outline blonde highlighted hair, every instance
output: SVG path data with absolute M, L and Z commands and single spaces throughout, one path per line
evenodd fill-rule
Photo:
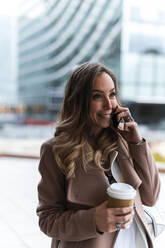
M 64 98 L 55 134 L 55 141 L 53 149 L 55 154 L 57 164 L 62 170 L 65 174 L 67 178 L 75 177 L 76 162 L 80 156 L 84 169 L 89 162 L 94 161 L 95 165 L 101 169 L 105 170 L 103 164 L 109 160 L 110 153 L 117 148 L 117 142 L 119 137 L 117 133 L 111 128 L 103 129 L 97 140 L 98 149 L 96 150 L 93 149 L 89 142 L 89 135 L 90 127 L 92 122 L 89 109 L 91 97 L 91 93 L 94 85 L 95 78 L 99 75 L 104 72 L 108 74 L 112 79 L 114 83 L 116 95 L 118 91 L 117 86 L 117 81 L 115 76 L 110 69 L 99 63 L 87 62 L 82 64 L 73 71 L 66 85 L 65 90 Z

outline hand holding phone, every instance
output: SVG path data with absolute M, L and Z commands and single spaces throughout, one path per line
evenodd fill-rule
M 130 113 L 129 109 L 124 107 L 118 106 L 117 106 L 113 109 L 112 113 L 111 122 L 112 127 L 114 127 L 123 137 L 127 142 L 137 143 L 142 141 L 142 137 L 140 134 L 139 129 L 137 124 L 134 120 Z
M 119 119 L 118 120 L 118 116 L 121 112 L 122 114 L 122 111 L 116 112 L 117 108 L 118 110 L 118 105 L 113 109 L 112 114 L 112 123 L 114 128 L 118 128 L 119 124 L 122 123 L 133 121 L 135 120 L 133 118 L 127 111 L 126 115 Z

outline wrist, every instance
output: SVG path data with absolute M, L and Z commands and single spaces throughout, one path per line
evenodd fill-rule
M 105 232 L 100 231 L 100 230 L 97 224 L 97 213 L 98 207 L 96 207 L 95 210 L 95 217 L 94 215 L 95 220 L 96 232 L 101 235 Z
M 132 144 L 139 145 L 143 143 L 144 143 L 145 139 L 144 141 L 144 138 L 139 139 L 141 140 L 134 141 L 130 141 L 127 143 Z

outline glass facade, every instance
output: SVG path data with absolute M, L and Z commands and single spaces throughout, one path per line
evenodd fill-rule
M 59 110 L 60 102 L 62 98 L 64 86 L 69 75 L 75 66 L 88 60 L 102 62 L 114 71 L 118 78 L 122 102 L 147 103 L 165 103 L 165 72 L 164 68 L 165 62 L 165 34 L 164 30 L 165 18 L 165 13 L 163 0 L 144 0 L 83 0 L 28 0 L 30 1 L 20 0 L 20 15 L 18 20 L 19 32 L 19 95 L 22 102 L 29 106 L 44 105 L 50 110 Z
M 21 101 L 28 105 L 45 105 L 50 109 L 59 109 L 59 101 L 58 96 L 62 97 L 62 92 L 68 76 L 75 66 L 89 60 L 104 62 L 108 66 L 112 68 L 116 74 L 120 75 L 120 62 L 121 20 L 122 0 L 83 0 L 85 1 L 77 0 L 55 0 L 34 0 L 24 1 L 22 0 L 20 4 L 20 14 L 18 22 L 19 28 L 19 93 Z
M 3 105 L 12 106 L 16 104 L 17 98 L 16 91 L 17 93 L 17 57 L 16 36 L 16 19 L 13 17 L 5 15 L 0 15 L 0 27 L 1 31 L 0 48 L 0 101 L 0 105 Z
M 155 1 L 150 1 L 146 0 L 145 2 L 140 0 L 130 1 L 132 0 L 125 0 L 123 8 L 122 35 L 122 47 L 120 67 L 121 67 L 121 76 L 120 80 L 121 84 L 121 92 L 123 100 L 135 102 L 161 103 L 165 103 L 165 70 L 163 69 L 165 64 L 165 27 L 164 29 L 165 19 L 163 14 L 163 10 L 164 2 L 159 0 L 155 4 Z M 150 8 L 150 11 L 147 9 Z

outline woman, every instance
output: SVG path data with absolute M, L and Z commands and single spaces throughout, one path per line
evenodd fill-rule
M 133 119 L 128 108 L 122 107 L 118 99 L 117 86 L 117 82 L 113 73 L 103 65 L 98 63 L 84 63 L 77 68 L 71 75 L 66 86 L 64 100 L 54 138 L 46 142 L 42 145 L 39 169 L 42 178 L 38 186 L 39 204 L 37 211 L 39 218 L 39 224 L 42 231 L 49 236 L 53 238 L 51 247 L 70 248 L 116 248 L 120 247 L 133 248 L 152 248 L 153 244 L 148 230 L 142 204 L 150 206 L 154 205 L 159 195 L 160 185 L 158 172 L 146 141 L 141 136 L 137 124 Z M 118 181 L 127 183 L 133 186 L 137 192 L 135 202 L 135 207 L 115 208 L 107 208 L 107 198 L 106 189 L 113 181 Z

